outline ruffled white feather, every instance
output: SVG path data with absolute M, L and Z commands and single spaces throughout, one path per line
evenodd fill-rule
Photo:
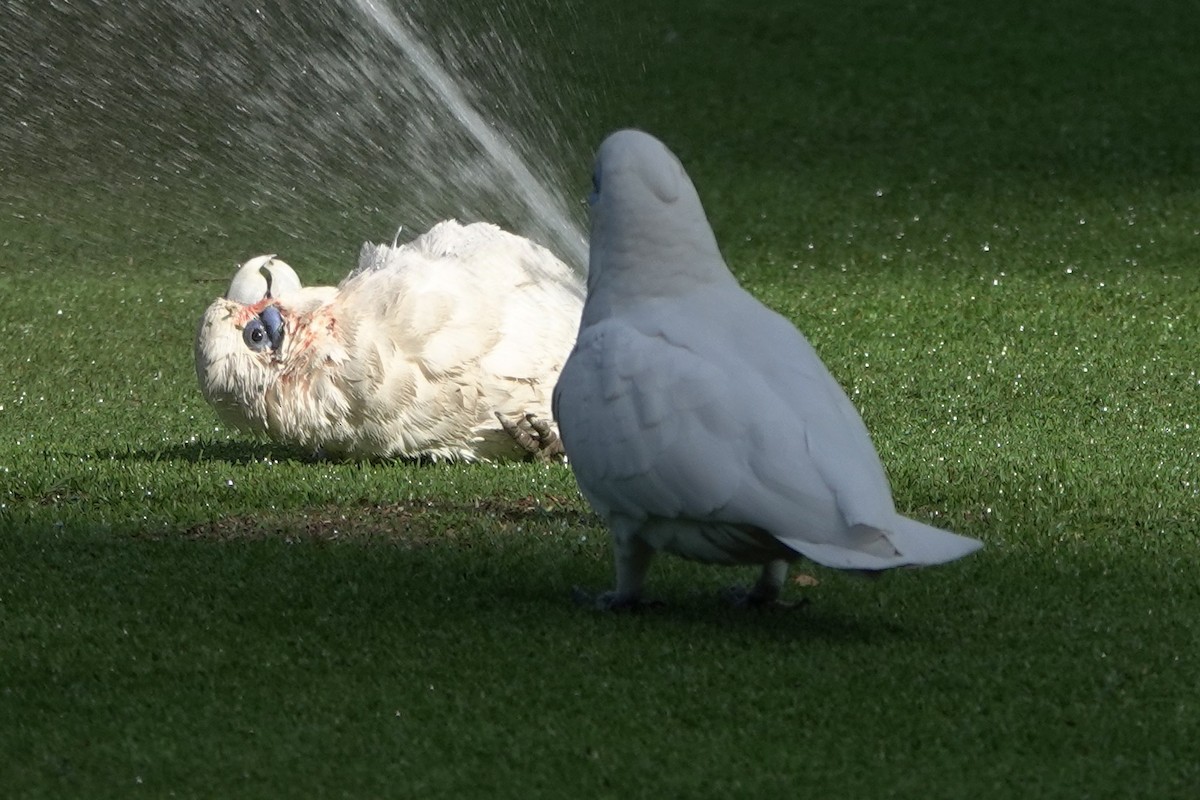
M 549 419 L 550 392 L 572 344 L 578 324 L 583 292 L 580 277 L 544 248 L 486 223 L 466 225 L 447 220 L 409 243 L 398 246 L 364 244 L 358 267 L 337 287 L 291 288 L 281 297 L 218 299 L 205 312 L 197 333 L 195 357 L 201 391 L 225 422 L 246 431 L 342 457 L 423 457 L 466 460 L 515 458 L 524 455 L 496 420 L 496 412 L 514 421 L 529 412 Z M 279 308 L 286 331 L 279 351 L 249 349 L 243 339 L 243 328 L 269 304 Z

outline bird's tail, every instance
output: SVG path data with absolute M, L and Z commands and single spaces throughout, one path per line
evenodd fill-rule
M 831 568 L 859 571 L 877 571 L 900 567 L 928 566 L 949 562 L 973 553 L 984 545 L 980 541 L 936 528 L 901 516 L 896 515 L 888 530 L 862 525 L 855 526 L 843 544 L 819 543 L 782 539 L 787 545 L 812 561 Z
M 921 566 L 941 564 L 961 558 L 982 548 L 983 543 L 976 539 L 949 532 L 897 515 L 892 528 L 888 533 L 888 537 L 899 553 L 903 566 Z

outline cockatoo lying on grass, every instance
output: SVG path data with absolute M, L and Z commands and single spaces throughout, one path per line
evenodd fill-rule
M 574 340 L 582 302 L 581 278 L 546 249 L 489 224 L 446 221 L 405 246 L 363 245 L 358 268 L 336 287 L 304 287 L 290 266 L 270 255 L 252 259 L 239 268 L 225 297 L 212 302 L 200 322 L 195 347 L 196 369 L 203 394 L 223 421 L 241 430 L 341 458 L 426 457 L 435 459 L 498 460 L 561 454 L 561 445 L 550 423 L 549 394 Z
M 555 389 L 554 413 L 581 492 L 609 527 L 615 546 L 617 588 L 597 599 L 604 608 L 637 606 L 653 552 L 662 550 L 705 562 L 764 565 L 759 582 L 740 600 L 767 603 L 777 600 L 790 562 L 802 556 L 827 567 L 868 572 L 903 566 L 936 564 L 959 558 L 982 547 L 978 541 L 931 527 L 896 514 L 885 472 L 859 414 L 809 344 L 789 321 L 766 308 L 741 288 L 724 263 L 693 184 L 674 155 L 656 139 L 642 132 L 625 131 L 612 134 L 600 147 L 595 164 L 587 296 L 577 340 Z

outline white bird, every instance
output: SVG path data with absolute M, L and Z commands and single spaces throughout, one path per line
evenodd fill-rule
M 550 422 L 549 395 L 577 331 L 583 293 L 580 277 L 543 247 L 484 222 L 464 226 L 451 219 L 401 247 L 364 244 L 357 269 L 336 287 L 302 287 L 294 269 L 270 255 L 252 259 L 239 268 L 225 297 L 215 300 L 201 318 L 195 345 L 195 364 L 202 393 L 223 421 L 239 429 L 340 458 L 417 457 L 457 460 L 501 460 L 562 452 Z
M 725 264 L 693 184 L 677 158 L 657 139 L 639 131 L 620 131 L 605 139 L 596 157 L 590 206 L 591 234 L 587 295 L 577 340 L 555 388 L 554 414 L 580 490 L 610 530 L 615 549 L 616 589 L 596 599 L 604 609 L 637 606 L 653 553 L 661 550 L 704 562 L 764 565 L 758 583 L 741 599 L 753 603 L 777 601 L 790 562 L 802 557 L 828 567 L 867 572 L 950 561 L 975 551 L 982 543 L 905 518 L 896 512 L 885 472 L 859 414 L 799 330 L 742 289 Z

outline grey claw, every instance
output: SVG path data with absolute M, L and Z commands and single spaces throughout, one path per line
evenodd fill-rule
M 772 597 L 761 594 L 741 586 L 727 587 L 719 593 L 720 600 L 730 606 L 737 608 L 754 608 L 788 610 L 798 609 L 808 605 L 810 601 L 807 597 L 796 601 L 782 601 L 776 596 Z
M 616 592 L 612 591 L 603 592 L 599 594 L 592 594 L 578 587 L 572 587 L 572 599 L 578 605 L 598 611 L 617 612 L 634 612 L 663 607 L 664 602 L 652 600 L 648 601 L 637 598 L 620 597 Z
M 531 413 L 527 413 L 515 423 L 496 412 L 495 415 L 505 432 L 534 459 L 544 461 L 561 460 L 565 455 L 561 440 L 551 424 Z

